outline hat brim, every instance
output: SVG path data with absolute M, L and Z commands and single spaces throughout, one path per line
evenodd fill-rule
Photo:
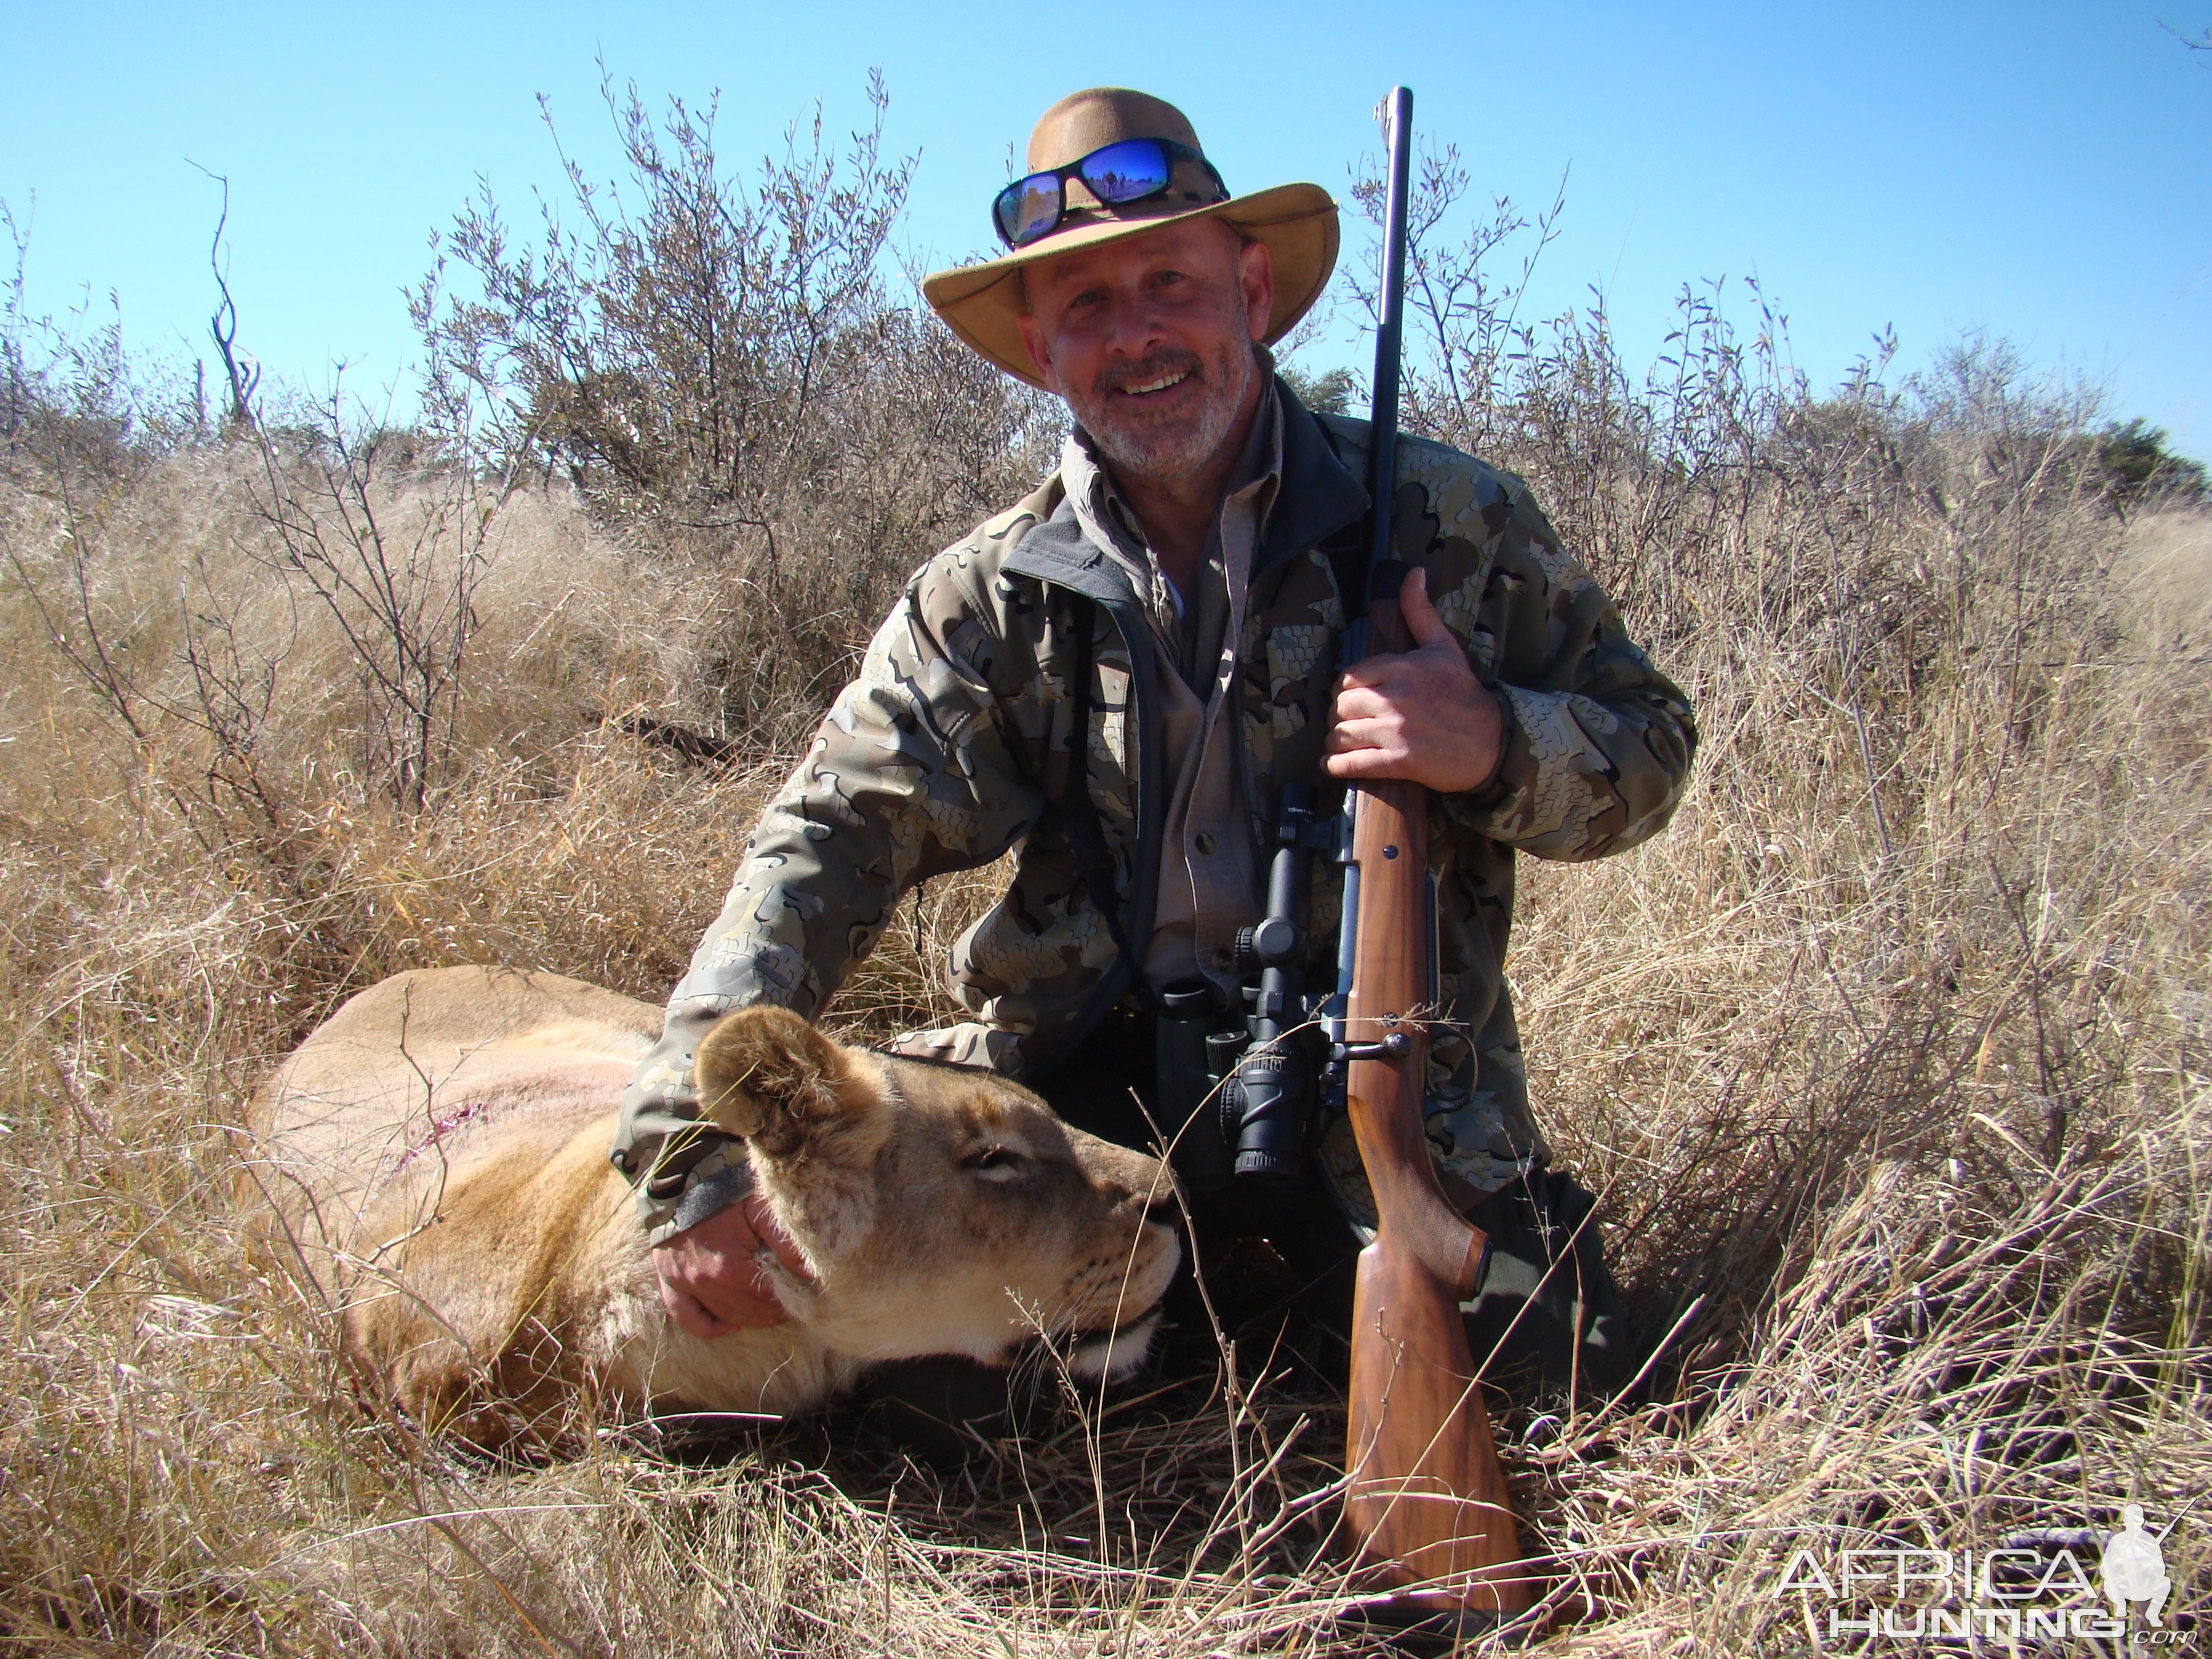
M 1047 389 L 1031 361 L 1018 323 L 1024 307 L 1018 272 L 1028 264 L 1200 218 L 1220 217 L 1272 251 L 1275 298 L 1264 341 L 1270 345 L 1285 335 L 1318 300 L 1333 270 L 1340 242 L 1337 205 L 1326 191 L 1313 184 L 1291 184 L 1194 209 L 1156 216 L 1121 217 L 1073 225 L 993 260 L 930 274 L 921 284 L 926 301 L 961 339 L 998 367 L 1033 386 Z

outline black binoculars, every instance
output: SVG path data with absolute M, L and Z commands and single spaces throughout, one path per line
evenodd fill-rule
M 1304 1177 L 1309 1126 L 1330 1045 L 1311 1018 L 1323 999 L 1308 994 L 1300 981 L 1305 951 L 1304 914 L 1313 854 L 1338 848 L 1336 821 L 1316 817 L 1310 786 L 1289 783 L 1283 789 L 1265 914 L 1258 924 L 1240 930 L 1236 945 L 1237 970 L 1244 983 L 1242 1008 L 1226 1008 L 1213 984 L 1201 978 L 1181 981 L 1162 991 L 1155 1024 L 1158 1097 L 1172 1139 L 1171 1163 L 1193 1192 L 1218 1190 L 1233 1180 L 1259 1184 L 1294 1185 Z

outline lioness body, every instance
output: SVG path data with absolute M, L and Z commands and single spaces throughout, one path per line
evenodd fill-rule
M 807 1260 L 807 1279 L 770 1267 L 790 1322 L 703 1341 L 665 1315 L 628 1183 L 606 1158 L 620 1091 L 661 1025 L 648 1006 L 555 975 L 467 968 L 403 974 L 355 997 L 286 1060 L 255 1100 L 256 1169 L 292 1259 L 341 1316 L 347 1352 L 419 1419 L 492 1443 L 541 1426 L 581 1387 L 637 1407 L 781 1414 L 819 1406 L 872 1360 L 947 1352 L 1002 1359 L 1035 1331 L 1088 1339 L 1097 1370 L 1133 1362 L 1177 1257 L 1174 1238 L 1152 1216 L 1168 1189 L 1157 1164 L 1068 1130 L 1031 1096 L 1000 1079 L 840 1047 L 781 1010 L 733 1014 L 701 1045 L 702 1091 L 729 1130 L 746 1136 L 757 1184 Z

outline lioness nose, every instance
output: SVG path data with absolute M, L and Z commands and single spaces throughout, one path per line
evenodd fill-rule
M 1142 1209 L 1147 1220 L 1158 1219 L 1170 1225 L 1180 1212 L 1176 1201 L 1177 1182 L 1170 1169 L 1158 1160 L 1117 1147 L 1102 1146 L 1108 1156 L 1095 1161 L 1085 1159 L 1090 1183 L 1094 1192 L 1116 1211 L 1132 1204 Z

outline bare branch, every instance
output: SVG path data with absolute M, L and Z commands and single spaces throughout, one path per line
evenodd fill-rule
M 230 396 L 225 422 L 228 429 L 240 430 L 254 426 L 252 400 L 261 377 L 260 366 L 250 355 L 236 349 L 237 312 L 228 285 L 222 243 L 228 222 L 229 191 L 228 179 L 192 161 L 193 166 L 220 185 L 222 193 L 218 220 L 210 242 L 210 262 L 219 295 L 219 303 L 210 320 L 210 333 L 225 371 Z
M 2191 52 L 2212 54 L 2212 24 L 2208 24 L 2200 34 L 2193 37 L 2184 33 L 2175 26 L 2161 18 L 2160 27 L 2172 35 Z M 2204 66 L 2212 69 L 2212 64 Z

